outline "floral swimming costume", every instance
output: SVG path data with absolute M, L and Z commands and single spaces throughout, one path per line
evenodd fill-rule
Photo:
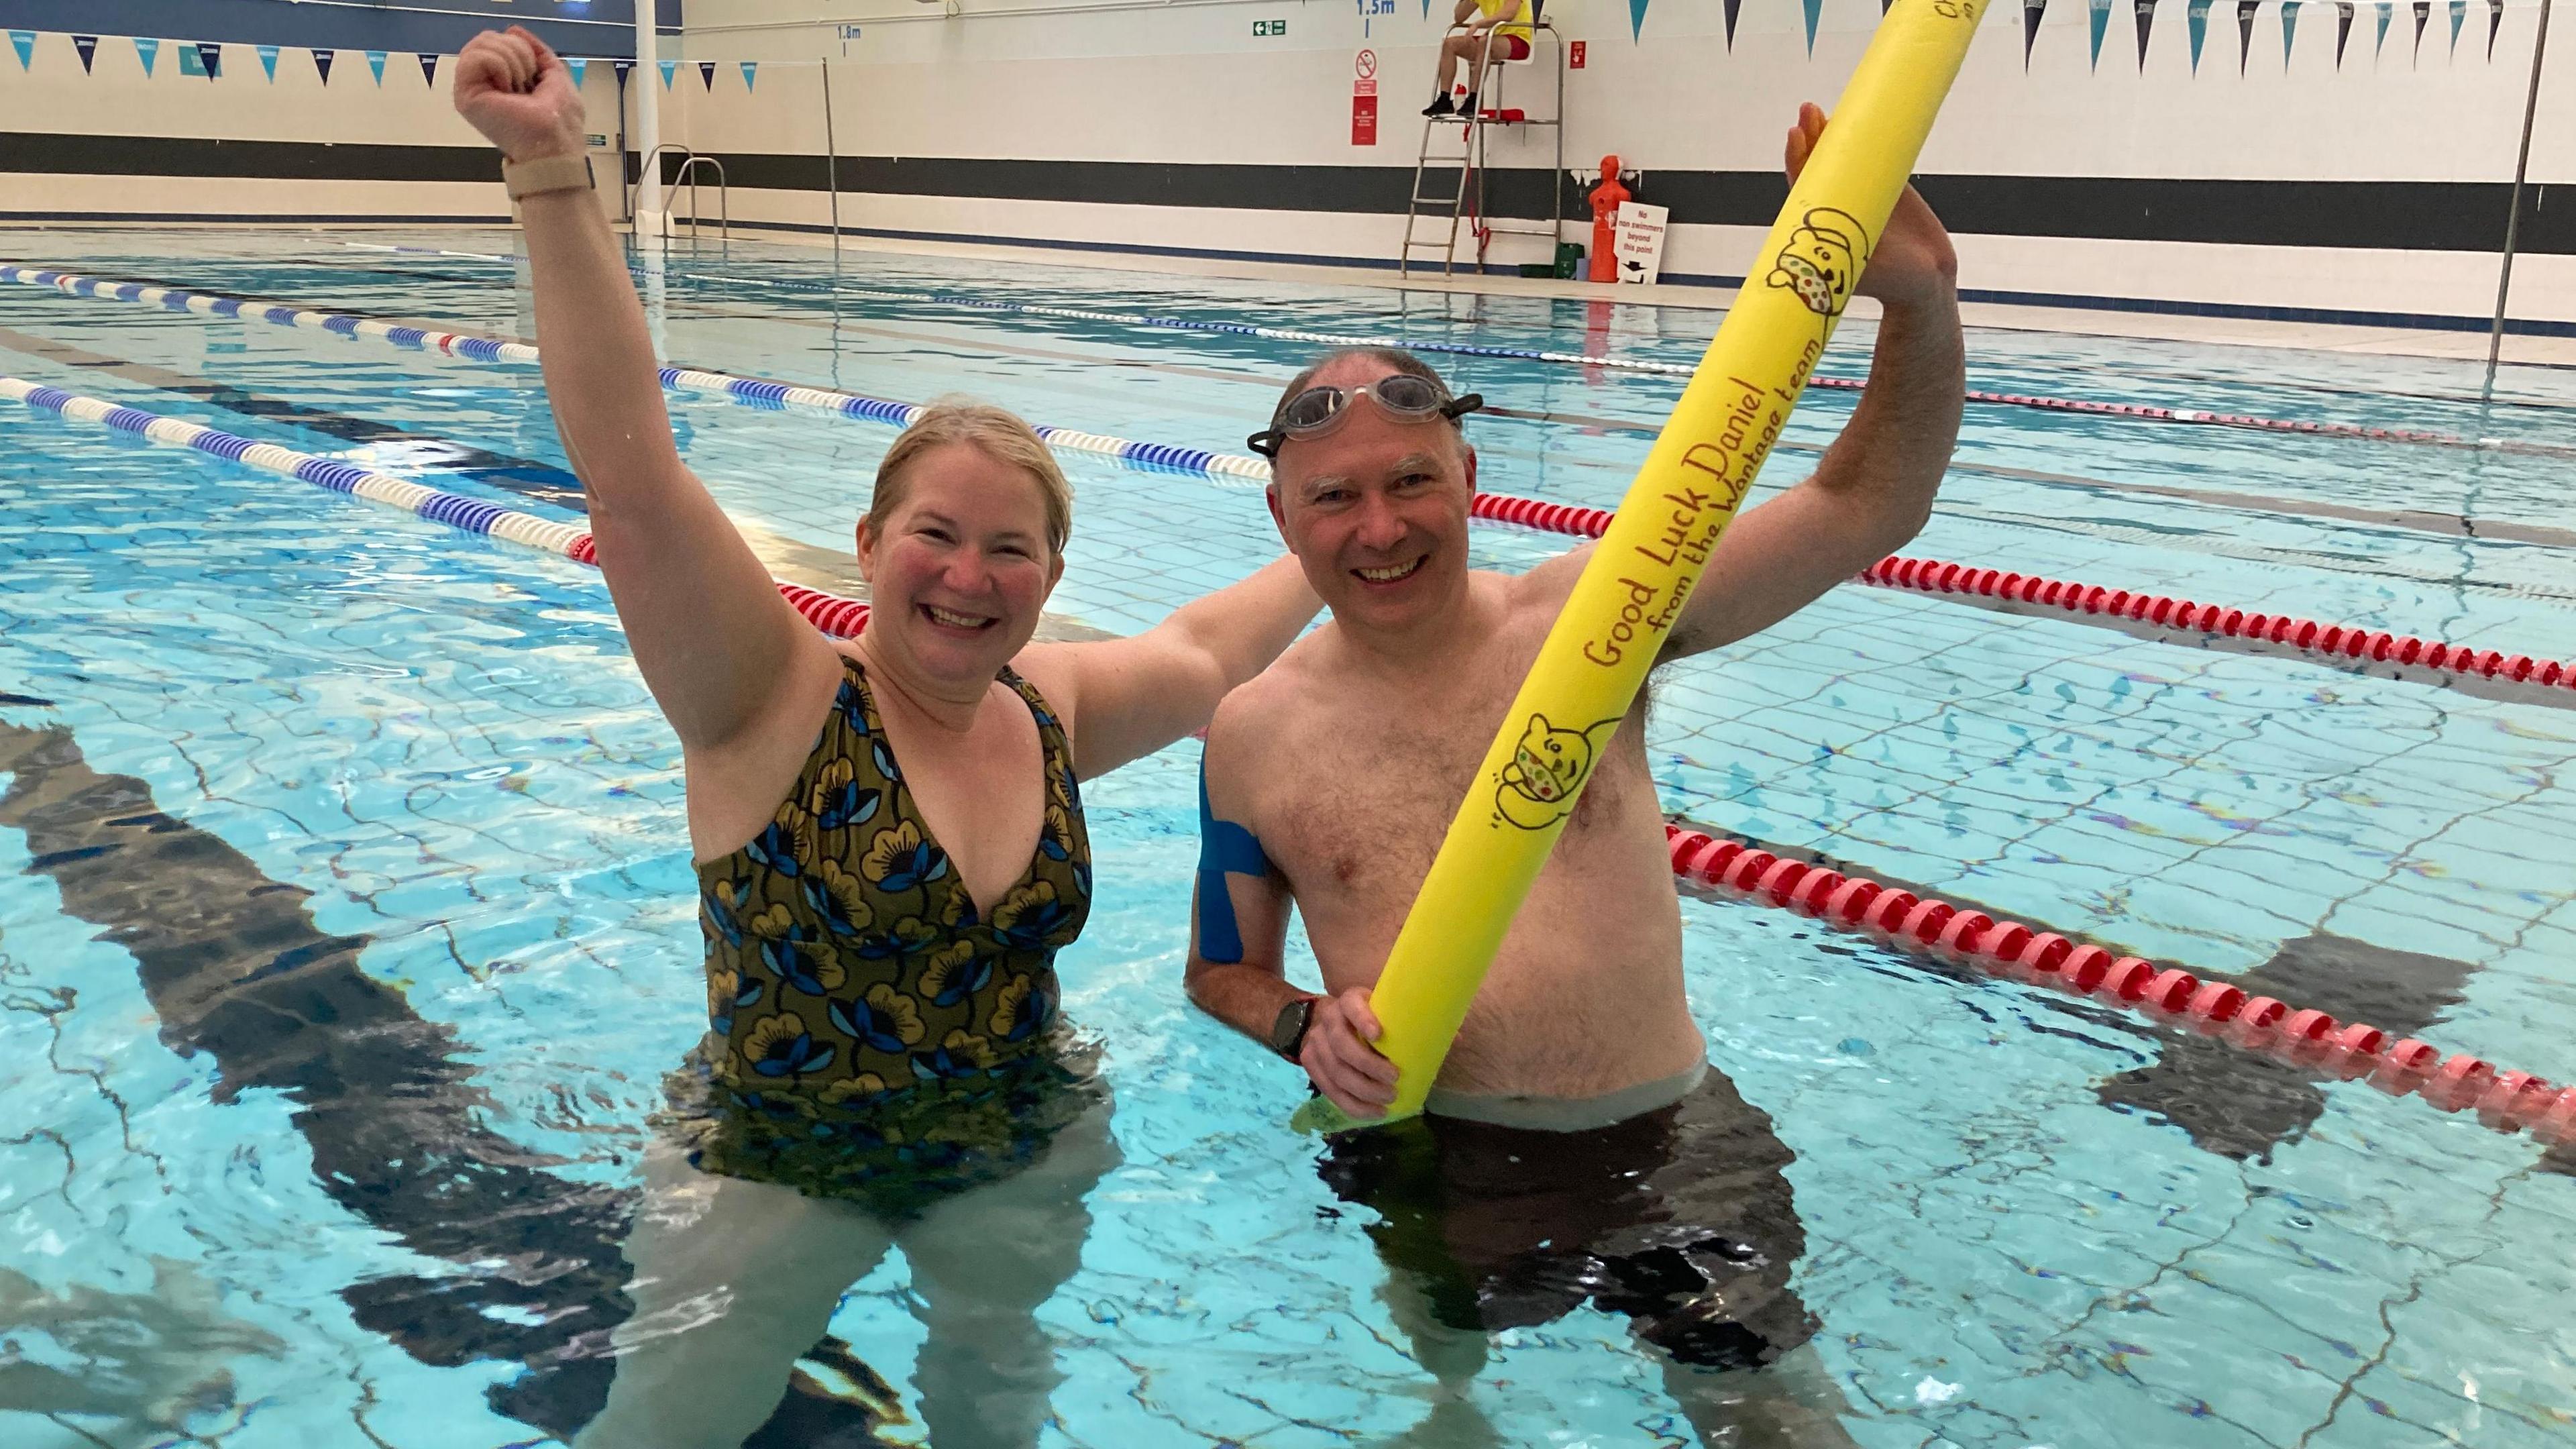
M 890 747 L 861 667 L 850 660 L 832 709 L 796 783 L 760 835 L 726 857 L 697 865 L 711 1017 L 705 1077 L 714 1097 L 798 1139 L 897 1149 L 906 1165 L 991 1153 L 1026 1156 L 1008 1122 L 1039 1082 L 1066 1075 L 1048 1053 L 1060 995 L 1053 957 L 1082 931 L 1093 887 L 1089 848 L 1068 739 L 1039 692 L 1008 668 L 999 676 L 1028 706 L 1038 726 L 1047 795 L 1037 848 L 1021 878 L 985 918 L 922 819 Z M 844 1156 L 835 1172 L 867 1167 Z

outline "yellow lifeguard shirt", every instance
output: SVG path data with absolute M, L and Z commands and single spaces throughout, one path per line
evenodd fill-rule
M 1529 42 L 1534 33 L 1530 26 L 1528 0 L 1476 0 L 1481 14 L 1490 17 L 1509 9 L 1512 19 L 1494 28 L 1496 34 L 1513 37 Z

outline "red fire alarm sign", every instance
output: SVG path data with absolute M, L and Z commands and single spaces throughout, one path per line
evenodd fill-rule
M 1570 41 L 1568 48 L 1568 64 L 1571 69 L 1585 69 L 1586 57 L 1586 42 L 1580 40 Z

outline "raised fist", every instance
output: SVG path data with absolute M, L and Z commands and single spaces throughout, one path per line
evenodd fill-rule
M 513 162 L 523 162 L 555 156 L 576 156 L 584 153 L 586 112 L 566 65 L 544 42 L 519 25 L 502 32 L 486 31 L 469 41 L 461 52 L 454 82 L 454 103 L 459 113 Z

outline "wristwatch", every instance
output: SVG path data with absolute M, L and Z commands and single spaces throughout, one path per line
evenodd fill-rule
M 544 193 L 594 189 L 595 182 L 589 157 L 585 154 L 551 156 L 524 162 L 502 161 L 502 175 L 509 198 L 516 201 Z
M 1275 1020 L 1268 1037 L 1268 1044 L 1271 1050 L 1292 1064 L 1302 1065 L 1301 1054 L 1303 1042 L 1310 1026 L 1317 997 L 1303 997 L 1283 1008 Z

